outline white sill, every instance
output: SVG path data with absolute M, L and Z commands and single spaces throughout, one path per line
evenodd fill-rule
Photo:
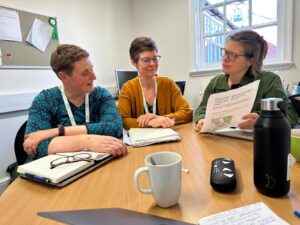
M 191 77 L 195 77 L 210 76 L 217 75 L 222 73 L 221 67 L 217 68 L 209 68 L 197 71 L 192 71 L 189 73 Z M 271 71 L 286 70 L 290 69 L 294 64 L 293 62 L 282 62 L 280 63 L 270 63 L 263 66 L 263 70 Z

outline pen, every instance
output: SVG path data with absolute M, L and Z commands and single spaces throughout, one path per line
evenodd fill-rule
M 36 175 L 28 173 L 25 173 L 24 176 L 28 178 L 34 179 L 42 182 L 48 183 L 50 180 L 51 179 L 47 178 Z
M 157 165 L 155 161 L 151 156 L 150 158 L 150 162 L 151 160 L 152 165 Z
M 298 211 L 294 211 L 294 215 L 300 218 L 300 212 Z

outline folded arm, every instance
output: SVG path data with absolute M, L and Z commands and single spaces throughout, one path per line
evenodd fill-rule
M 127 154 L 127 148 L 125 144 L 120 140 L 116 138 L 110 136 L 94 135 L 78 135 L 76 136 L 71 136 L 57 137 L 52 140 L 49 145 L 48 150 L 48 154 L 53 154 L 61 152 L 68 152 L 79 151 L 83 149 L 88 149 L 95 152 L 103 152 L 108 153 L 114 156 L 118 156 Z
M 38 158 L 48 154 L 48 146 L 54 138 L 58 136 L 58 130 L 57 126 L 66 124 L 66 120 L 69 124 L 69 119 L 61 118 L 58 112 L 61 106 L 53 100 L 53 104 L 51 104 L 51 98 L 44 93 L 38 95 L 33 102 L 32 106 L 29 111 L 29 116 L 27 124 L 25 139 L 24 144 L 24 149 L 31 158 L 35 157 Z M 95 97 L 97 99 L 91 99 L 92 104 L 97 107 L 90 107 L 91 120 L 98 122 L 90 123 L 86 125 L 68 126 L 65 127 L 65 137 L 73 136 L 94 134 L 112 136 L 118 138 L 122 136 L 122 130 L 123 128 L 121 119 L 116 108 L 115 103 L 110 94 L 106 90 L 101 96 Z M 45 104 L 46 101 L 49 104 Z

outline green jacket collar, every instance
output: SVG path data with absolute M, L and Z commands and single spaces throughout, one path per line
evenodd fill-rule
M 217 92 L 226 91 L 230 90 L 230 88 L 228 86 L 228 82 L 229 74 L 225 74 L 221 76 L 220 77 L 220 82 L 217 82 L 216 87 Z M 251 73 L 251 69 L 249 69 L 245 74 L 239 84 L 242 86 L 246 85 L 254 81 L 255 79 L 254 75 Z

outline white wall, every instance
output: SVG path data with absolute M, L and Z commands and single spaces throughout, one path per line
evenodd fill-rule
M 132 31 L 131 0 L 91 0 L 86 1 L 78 0 L 66 0 L 62 1 L 58 0 L 47 1 L 33 0 L 1 0 L 0 5 L 15 8 L 21 10 L 57 17 L 60 43 L 70 43 L 78 45 L 84 48 L 90 53 L 91 57 L 97 77 L 96 84 L 108 87 L 115 86 L 115 79 L 114 72 L 115 68 L 125 69 L 132 68 L 130 63 L 128 50 L 130 43 L 133 38 Z M 4 100 L 8 96 L 10 102 L 17 99 L 16 94 L 20 92 L 20 102 L 22 97 L 22 93 L 27 93 L 38 92 L 43 89 L 58 85 L 60 83 L 56 76 L 51 70 L 13 69 L 0 70 L 0 112 L 5 111 Z M 15 161 L 14 149 L 13 147 L 15 134 L 23 122 L 27 117 L 26 111 L 0 114 L 0 182 L 4 179 L 6 175 L 5 171 L 8 165 Z
M 97 77 L 96 83 L 105 86 L 115 86 L 114 70 L 116 67 L 125 69 L 131 67 L 128 58 L 128 47 L 132 38 L 132 19 L 130 11 L 131 7 L 130 0 L 91 0 L 87 1 L 77 0 L 66 0 L 62 1 L 56 0 L 49 1 L 29 0 L 25 1 L 19 0 L 2 0 L 0 4 L 18 9 L 51 16 L 56 16 L 58 21 L 58 27 L 60 43 L 71 43 L 76 44 L 84 48 L 90 53 L 91 57 Z M 15 92 L 39 90 L 57 85 L 59 81 L 54 73 L 50 70 L 0 70 L 0 94 Z
M 158 74 L 165 76 L 168 76 L 175 80 L 187 80 L 186 86 L 185 95 L 191 102 L 192 98 L 192 91 L 191 89 L 192 85 L 189 78 L 190 64 L 191 60 L 192 60 L 190 52 L 190 17 L 189 15 L 190 9 L 188 0 L 166 0 L 162 1 L 158 0 L 133 0 L 133 31 L 136 36 L 151 36 L 158 46 L 159 53 L 162 57 L 159 67 Z

